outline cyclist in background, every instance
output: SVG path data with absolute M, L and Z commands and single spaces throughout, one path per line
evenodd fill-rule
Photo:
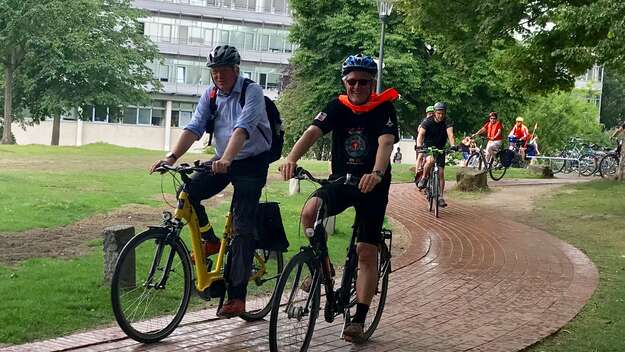
M 419 127 L 419 131 L 417 139 L 417 149 L 432 147 L 443 149 L 448 141 L 452 149 L 456 149 L 455 140 L 453 132 L 453 121 L 446 117 L 447 104 L 439 102 L 434 105 L 435 111 L 435 116 L 431 119 L 426 119 L 423 124 Z M 439 202 L 440 207 L 448 206 L 443 197 L 445 182 L 444 178 L 445 154 L 436 157 L 436 162 L 439 167 L 441 195 Z M 430 155 L 426 159 L 423 174 L 417 185 L 420 190 L 426 187 L 429 171 L 433 166 L 434 160 Z
M 497 112 L 490 112 L 488 116 L 489 116 L 489 120 L 482 126 L 483 127 L 471 136 L 472 138 L 478 135 L 485 133 L 488 141 L 486 148 L 486 158 L 489 163 L 501 147 L 503 138 L 503 127 L 502 123 L 498 119 Z
M 336 179 L 351 174 L 361 178 L 357 189 L 353 186 L 334 182 L 318 189 L 306 203 L 302 211 L 302 224 L 307 234 L 312 234 L 317 228 L 314 223 L 319 208 L 325 217 L 338 214 L 353 205 L 356 211 L 358 270 L 356 287 L 357 295 L 356 313 L 343 332 L 345 340 L 358 342 L 362 337 L 364 321 L 376 289 L 378 272 L 377 265 L 378 244 L 382 242 L 381 231 L 387 205 L 391 178 L 390 158 L 394 143 L 399 142 L 396 112 L 392 102 L 398 98 L 398 93 L 392 88 L 378 95 L 374 93 L 377 65 L 371 57 L 359 54 L 349 56 L 342 65 L 342 81 L 347 93 L 330 101 L 295 144 L 281 168 L 281 172 L 285 180 L 292 178 L 297 162 L 322 135 L 332 132 L 331 174 L 329 179 Z
M 508 136 L 510 142 L 509 149 L 516 149 L 515 143 L 524 143 L 529 136 L 529 132 L 528 128 L 524 124 L 524 119 L 521 117 L 516 117 L 515 124 L 511 130 Z
M 415 176 L 415 184 L 420 179 L 423 173 L 424 158 L 422 153 L 416 153 Z M 426 116 L 420 123 L 415 134 L 415 150 L 417 150 L 416 145 L 416 141 L 418 134 L 420 125 L 421 126 L 426 120 L 434 118 L 435 113 L 434 106 L 428 106 L 426 109 Z

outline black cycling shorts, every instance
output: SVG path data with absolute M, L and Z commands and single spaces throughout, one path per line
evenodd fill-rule
M 356 212 L 357 238 L 357 242 L 362 242 L 376 245 L 382 242 L 381 232 L 388 200 L 388 194 L 390 186 L 390 182 L 383 182 L 375 186 L 373 191 L 365 194 L 360 192 L 356 187 L 350 185 L 338 184 L 332 184 L 326 185 L 316 190 L 312 196 L 323 199 L 322 210 L 322 214 L 326 217 L 337 215 L 341 213 L 350 206 L 354 206 Z
M 442 153 L 444 154 L 438 154 L 436 157 L 436 163 L 439 167 L 440 168 L 444 168 L 445 166 L 445 161 L 446 153 Z M 445 147 L 441 147 L 425 145 L 424 146 L 423 148 L 433 147 L 438 149 L 442 149 Z

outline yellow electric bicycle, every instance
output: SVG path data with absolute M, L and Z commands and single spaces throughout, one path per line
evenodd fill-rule
M 112 306 L 115 317 L 120 327 L 128 336 L 137 341 L 146 343 L 157 342 L 172 333 L 180 323 L 188 307 L 193 285 L 198 296 L 203 299 L 219 298 L 219 308 L 223 305 L 226 288 L 224 277 L 226 258 L 230 241 L 233 235 L 232 214 L 228 212 L 219 252 L 216 256 L 214 269 L 212 259 L 206 257 L 202 246 L 198 219 L 195 211 L 189 201 L 189 196 L 182 188 L 177 197 L 177 205 L 174 214 L 164 210 L 161 226 L 151 226 L 145 231 L 135 236 L 125 245 L 118 258 L 112 278 L 111 291 Z M 240 317 L 246 320 L 253 321 L 262 319 L 270 312 L 273 293 L 283 268 L 283 258 L 281 250 L 256 249 L 246 303 L 247 311 Z M 189 175 L 194 172 L 211 172 L 210 164 L 200 164 L 197 160 L 194 165 L 164 166 L 157 171 L 168 173 L 176 180 L 178 174 L 185 184 L 190 181 Z M 189 227 L 191 248 L 195 254 L 192 261 L 187 245 L 180 236 L 185 225 Z

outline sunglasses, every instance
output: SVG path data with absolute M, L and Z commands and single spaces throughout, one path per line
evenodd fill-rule
M 494 117 L 491 117 L 488 119 L 492 120 L 496 120 L 498 118 Z
M 371 84 L 372 80 L 366 79 L 348 79 L 344 81 L 348 84 L 348 85 L 353 87 L 354 86 L 355 86 L 357 82 L 360 86 L 363 86 Z

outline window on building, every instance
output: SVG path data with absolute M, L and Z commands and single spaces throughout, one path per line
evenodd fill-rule
M 165 42 L 171 42 L 171 25 L 166 24 L 162 24 L 161 27 L 160 37 L 160 41 Z
M 186 44 L 189 42 L 188 35 L 188 27 L 186 26 L 181 26 L 178 26 L 178 43 L 182 44 Z
M 203 85 L 209 85 L 211 82 L 211 78 L 210 69 L 209 69 L 205 67 L 201 67 L 201 73 L 200 84 Z
M 124 109 L 123 122 L 125 124 L 137 124 L 137 108 L 131 107 L 127 107 Z
M 151 124 L 155 126 L 164 126 L 165 120 L 165 110 L 163 110 L 154 108 L 153 107 L 152 112 Z
M 194 44 L 204 44 L 204 38 L 202 34 L 203 30 L 202 28 L 198 27 L 190 27 L 189 43 Z
M 109 122 L 112 123 L 119 123 L 123 121 L 124 113 L 123 114 L 123 109 L 120 107 L 110 107 L 108 108 Z
M 244 50 L 254 50 L 254 33 L 245 33 Z
M 266 89 L 267 81 L 267 74 L 265 73 L 259 73 L 259 79 L 258 84 L 264 89 Z
M 212 46 L 213 40 L 213 30 L 211 29 L 204 29 L 204 42 L 209 45 Z
M 277 34 L 275 34 L 271 36 L 270 41 L 269 51 L 274 52 L 283 52 L 284 48 L 284 44 L 285 42 L 284 37 L 281 36 Z
M 246 71 L 241 73 L 243 77 L 250 79 L 252 79 L 252 72 L 248 71 Z
M 269 89 L 278 89 L 278 87 L 280 79 L 280 74 L 270 73 L 267 76 L 267 81 L 266 88 Z
M 215 44 L 221 45 L 225 45 L 229 44 L 229 31 L 225 30 L 219 30 L 218 41 L 219 42 Z
M 201 66 L 196 64 L 197 65 L 191 65 L 187 67 L 187 73 L 185 83 L 188 84 L 199 84 L 201 75 Z
M 245 37 L 245 33 L 243 32 L 238 31 L 234 31 L 230 33 L 230 45 L 232 45 L 236 47 L 237 48 L 244 48 Z
M 187 125 L 191 120 L 192 116 L 193 113 L 190 111 L 180 111 L 179 120 L 179 127 L 183 127 Z
M 287 9 L 287 0 L 272 0 L 273 4 L 273 9 L 275 13 L 281 14 L 285 14 Z
M 138 124 L 146 125 L 150 125 L 151 123 L 151 108 L 139 108 L 138 117 Z
M 182 66 L 177 66 L 176 69 L 176 83 L 185 83 L 186 75 L 186 67 Z
M 95 108 L 95 112 L 93 116 L 93 121 L 96 122 L 107 122 L 107 108 L 106 106 L 96 105 Z
M 270 36 L 265 34 L 261 35 L 259 51 L 269 51 L 269 46 Z
M 206 0 L 190 0 L 190 4 L 196 6 L 206 6 Z

